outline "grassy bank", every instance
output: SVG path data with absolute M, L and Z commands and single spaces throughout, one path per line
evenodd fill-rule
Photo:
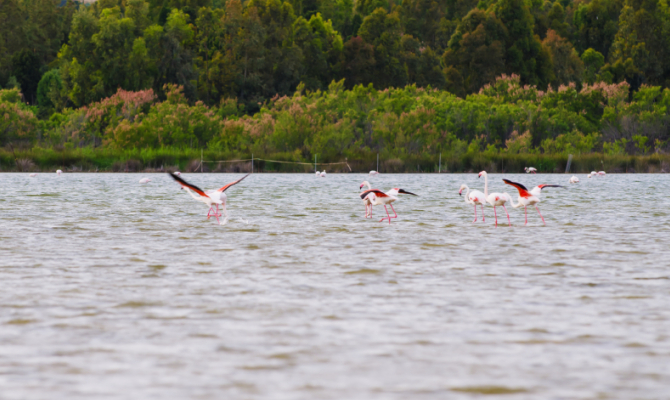
M 0 172 L 44 172 L 56 170 L 90 172 L 146 172 L 168 170 L 216 172 L 251 172 L 251 161 L 222 162 L 232 160 L 249 160 L 251 155 L 204 150 L 201 155 L 206 162 L 200 165 L 201 151 L 196 149 L 178 149 L 174 148 L 118 150 L 101 148 L 56 149 L 35 147 L 24 149 L 0 149 Z M 456 172 L 473 172 L 484 170 L 491 172 L 523 172 L 524 167 L 532 166 L 544 173 L 565 173 L 568 155 L 524 154 L 511 155 L 478 153 L 447 157 L 442 157 L 441 164 L 439 155 L 428 154 L 408 157 L 404 159 L 380 157 L 379 171 L 387 173 L 413 173 Z M 610 173 L 647 173 L 670 172 L 670 155 L 660 154 L 645 156 L 619 155 L 607 155 L 596 153 L 573 156 L 570 173 L 587 173 L 594 170 L 604 170 Z M 283 172 L 306 173 L 314 170 L 311 160 L 298 158 L 295 153 L 255 154 L 254 172 Z M 332 163 L 346 161 L 346 164 L 328 165 L 318 165 L 318 169 L 333 172 L 366 172 L 376 168 L 377 153 L 369 153 L 352 160 L 334 159 L 317 160 L 321 162 Z M 281 163 L 259 160 L 260 159 L 288 162 L 299 162 L 308 164 Z

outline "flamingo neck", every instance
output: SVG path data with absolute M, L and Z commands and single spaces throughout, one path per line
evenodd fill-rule
M 470 188 L 466 185 L 464 185 L 466 190 L 466 195 L 465 193 L 464 199 L 467 204 L 473 204 L 469 199 Z
M 484 173 L 485 181 L 485 188 L 484 195 L 486 199 L 488 196 L 488 178 L 486 173 Z
M 523 206 L 520 201 L 515 204 L 511 196 L 506 192 L 502 194 L 505 195 L 512 206 L 514 208 L 518 208 Z

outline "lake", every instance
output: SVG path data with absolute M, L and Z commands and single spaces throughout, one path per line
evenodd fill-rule
M 474 174 L 383 174 L 372 179 L 363 174 L 330 174 L 324 179 L 308 174 L 254 174 L 227 191 L 230 220 L 224 227 L 206 219 L 207 206 L 195 201 L 166 174 L 40 174 L 34 179 L 25 174 L 0 174 L 0 386 L 3 399 L 471 399 L 505 394 L 504 399 L 668 399 L 670 382 L 670 175 L 609 175 L 568 185 L 569 175 L 489 174 L 489 191 L 508 191 L 516 200 L 516 190 L 500 181 L 504 177 L 532 187 L 543 182 L 567 187 L 544 189 L 540 206 L 547 226 L 531 208 L 524 227 L 523 209 L 509 209 L 513 226 L 508 228 L 503 210 L 498 207 L 499 227 L 494 227 L 492 207 L 485 208 L 486 222 L 473 223 L 473 209 L 457 194 L 461 183 L 482 191 L 485 183 Z M 374 207 L 374 220 L 366 219 L 358 191 L 364 178 L 383 191 L 397 186 L 420 196 L 402 196 L 394 205 L 399 217 L 391 222 L 378 223 L 384 208 Z M 183 174 L 182 178 L 204 189 L 219 188 L 242 174 Z M 145 186 L 137 183 L 143 176 L 153 180 Z

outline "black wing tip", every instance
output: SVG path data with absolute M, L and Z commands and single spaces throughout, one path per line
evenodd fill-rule
M 528 189 L 522 184 L 506 179 L 503 178 L 504 183 L 512 185 L 517 185 L 522 189 L 526 191 L 528 191 Z
M 407 194 L 411 195 L 418 196 L 418 195 L 411 192 L 406 191 L 403 189 L 399 189 L 398 192 L 402 194 Z

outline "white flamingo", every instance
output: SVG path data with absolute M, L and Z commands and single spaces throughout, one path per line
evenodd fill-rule
M 369 173 L 370 176 L 375 176 L 379 175 L 379 172 L 374 170 L 371 170 Z
M 62 172 L 59 168 L 56 172 L 56 173 L 59 177 L 62 173 Z
M 228 222 L 228 215 L 226 205 L 227 196 L 225 192 L 228 188 L 240 182 L 251 174 L 248 174 L 238 180 L 224 186 L 219 189 L 205 192 L 196 186 L 189 183 L 174 174 L 169 174 L 172 178 L 180 184 L 195 200 L 200 201 L 206 204 L 210 207 L 208 211 L 207 219 L 214 215 L 219 225 L 224 225 Z M 223 205 L 223 211 L 225 215 L 224 223 L 223 224 L 218 220 L 221 215 L 219 209 L 219 205 Z M 214 206 L 216 206 L 215 214 L 210 214 Z M 196 196 L 193 192 L 194 192 L 200 196 Z
M 505 204 L 509 199 L 511 203 L 511 196 L 507 193 L 500 193 L 496 192 L 488 194 L 488 179 L 486 170 L 479 173 L 479 177 L 485 176 L 485 188 L 484 195 L 488 203 L 492 205 L 494 209 L 495 225 L 497 228 L 497 216 L 496 207 L 501 206 L 503 207 L 507 215 L 509 226 L 511 226 L 511 222 L 509 214 L 506 209 Z
M 543 222 L 546 225 L 542 215 L 537 205 L 540 201 L 541 190 L 546 187 L 563 187 L 559 185 L 551 185 L 543 184 L 537 186 L 530 191 L 523 185 L 506 179 L 502 180 L 507 184 L 516 187 L 519 193 L 519 196 L 516 205 L 510 197 L 510 202 L 514 208 L 524 207 L 525 219 L 525 225 L 527 225 L 527 206 L 534 205 Z
M 525 167 L 524 169 L 526 173 L 531 173 L 535 174 L 537 171 L 537 169 L 533 167 Z
M 481 204 L 482 216 L 482 221 L 485 221 L 485 218 L 483 206 L 486 202 L 486 196 L 481 191 L 475 190 L 471 190 L 466 184 L 462 184 L 459 191 L 459 195 L 463 196 L 462 195 L 463 190 L 468 190 L 466 191 L 465 202 L 474 206 L 475 220 L 474 218 L 473 223 L 477 221 L 477 204 Z
M 606 174 L 606 172 L 604 171 L 599 171 L 598 174 L 598 176 L 603 176 L 603 178 Z
M 139 183 L 142 184 L 148 184 L 146 183 L 151 182 L 151 179 L 147 178 L 143 178 L 139 180 Z
M 38 174 L 36 173 L 32 173 L 28 175 L 30 176 L 29 177 L 33 178 L 37 177 Z
M 578 177 L 574 176 L 573 176 L 569 179 L 569 183 L 573 184 L 575 183 L 579 183 L 580 181 Z
M 324 171 L 320 173 L 320 177 L 326 177 L 326 172 L 324 169 Z

